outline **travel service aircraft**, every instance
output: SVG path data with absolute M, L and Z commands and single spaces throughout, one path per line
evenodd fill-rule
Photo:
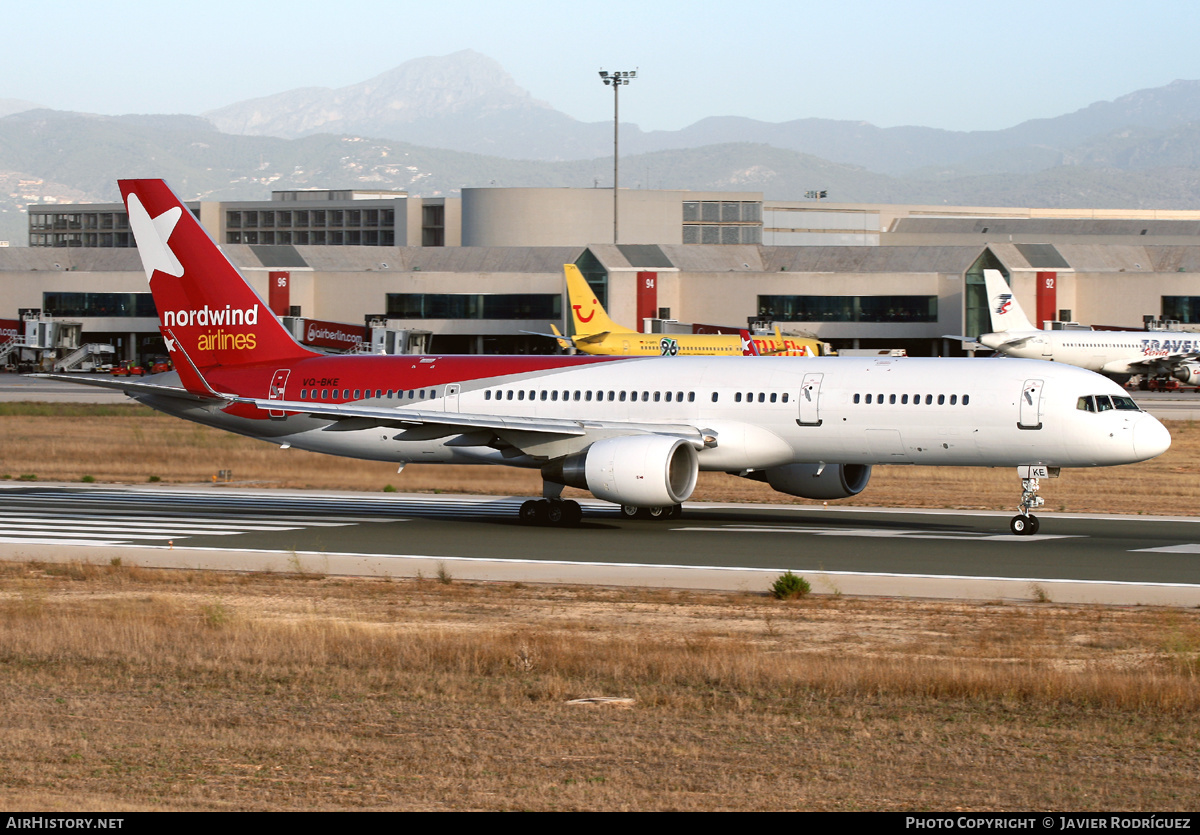
M 820 341 L 810 339 L 783 337 L 777 327 L 775 338 L 753 335 L 744 328 L 737 334 L 644 334 L 619 325 L 611 319 L 575 265 L 563 265 L 568 301 L 571 310 L 575 336 L 565 336 L 552 326 L 562 348 L 573 347 L 586 354 L 612 356 L 761 356 L 771 355 L 820 356 Z
M 675 516 L 693 491 L 699 470 L 723 471 L 766 482 L 782 493 L 814 499 L 836 499 L 855 495 L 866 487 L 874 464 L 1018 466 L 1024 489 L 1013 532 L 1037 531 L 1038 481 L 1062 468 L 1116 465 L 1152 458 L 1169 448 L 1170 436 L 1159 420 L 1143 412 L 1113 382 L 1079 369 L 1026 361 L 986 362 L 971 359 L 710 357 L 630 358 L 547 356 L 323 355 L 299 346 L 162 180 L 124 180 L 121 191 L 176 371 L 146 381 L 92 380 L 166 413 L 278 444 L 355 458 L 396 462 L 498 464 L 539 469 L 544 480 L 543 499 L 524 502 L 519 518 L 530 523 L 575 524 L 582 516 L 579 504 L 559 498 L 564 485 L 582 488 L 636 516 Z
M 1029 321 L 1000 272 L 996 270 L 985 270 L 984 275 L 994 333 L 984 334 L 977 339 L 980 344 L 1009 356 L 1050 360 L 1080 367 L 1101 373 L 1122 384 L 1135 374 L 1156 377 L 1173 377 L 1189 385 L 1200 385 L 1200 333 L 1144 331 L 1042 330 Z

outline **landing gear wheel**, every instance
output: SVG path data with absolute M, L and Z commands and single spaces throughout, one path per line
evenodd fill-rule
M 628 519 L 639 518 L 640 514 L 641 508 L 631 505 L 621 505 L 621 513 L 623 517 Z
M 571 526 L 578 525 L 582 518 L 582 509 L 578 502 L 571 500 L 564 500 L 562 503 L 564 511 L 564 524 Z
M 534 500 L 530 500 L 523 503 L 519 510 L 519 519 L 523 524 L 532 525 L 543 523 L 547 518 L 547 502 Z
M 524 524 L 531 525 L 576 526 L 582 518 L 582 509 L 577 502 L 570 500 L 530 500 L 523 503 L 519 511 L 519 519 Z
M 1038 531 L 1040 524 L 1036 516 L 1023 514 L 1013 517 L 1010 521 L 1010 529 L 1014 535 L 1033 535 Z

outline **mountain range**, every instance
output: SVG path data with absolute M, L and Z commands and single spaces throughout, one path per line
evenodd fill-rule
M 471 186 L 611 186 L 611 122 L 583 123 L 530 96 L 492 59 L 472 51 L 410 61 L 370 80 L 339 89 L 303 88 L 229 105 L 199 116 L 171 115 L 105 116 L 38 109 L 29 102 L 0 98 L 0 173 L 0 239 L 25 242 L 25 204 L 32 202 L 100 202 L 117 200 L 115 179 L 128 176 L 162 176 L 188 199 L 265 199 L 273 188 L 401 188 L 420 195 L 452 194 Z M 1003 130 L 966 132 L 919 127 L 880 128 L 864 122 L 812 119 L 770 123 L 733 116 L 712 116 L 678 131 L 642 131 L 634 124 L 621 124 L 622 187 L 762 191 L 768 199 L 798 200 L 810 189 L 825 189 L 834 201 L 1013 206 L 1200 209 L 1200 81 L 1177 81 L 1052 118 L 1031 120 Z

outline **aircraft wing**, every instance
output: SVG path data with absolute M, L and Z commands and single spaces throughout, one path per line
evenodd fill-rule
M 1181 365 L 1196 362 L 1200 357 L 1200 352 L 1189 352 L 1160 357 L 1148 357 L 1138 360 L 1130 360 L 1127 364 L 1130 372 L 1135 374 L 1156 373 L 1168 373 Z
M 43 373 L 26 375 L 30 377 L 64 381 L 72 383 L 122 391 L 129 396 L 142 395 L 150 395 L 163 396 L 199 402 L 224 402 L 226 398 L 192 393 L 181 387 L 157 383 L 137 382 L 132 380 L 107 377 L 89 377 L 77 375 Z
M 554 440 L 593 439 L 633 434 L 660 434 L 684 438 L 699 450 L 714 441 L 694 426 L 679 424 L 645 424 L 615 421 L 594 421 L 528 417 L 402 409 L 347 404 L 328 404 L 235 397 L 234 402 L 253 406 L 261 410 L 292 412 L 336 421 L 325 431 L 341 431 L 363 429 L 378 426 L 403 430 L 397 440 L 427 440 L 457 434 L 464 435 L 459 446 L 490 446 L 496 437 L 514 447 L 530 453 Z

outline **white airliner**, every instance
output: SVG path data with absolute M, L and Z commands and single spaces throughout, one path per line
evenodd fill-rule
M 620 506 L 628 516 L 673 517 L 693 491 L 699 470 L 722 471 L 765 482 L 782 493 L 813 499 L 843 499 L 865 489 L 874 464 L 1016 466 L 1024 488 L 1013 532 L 1036 532 L 1039 478 L 1057 475 L 1058 468 L 1118 465 L 1155 457 L 1170 447 L 1169 432 L 1107 379 L 1079 369 L 1026 361 L 990 362 L 969 359 L 741 357 L 618 358 L 583 356 L 326 356 L 298 345 L 171 190 L 161 180 L 132 180 L 119 183 L 176 372 L 152 381 L 88 381 L 121 389 L 140 402 L 174 415 L 278 444 L 355 458 L 406 463 L 498 464 L 541 470 L 544 499 L 526 501 L 519 513 L 523 521 L 575 525 L 582 515 L 579 503 L 560 499 L 563 486 L 579 487 Z
M 1200 385 L 1200 333 L 1144 331 L 1043 330 L 1037 328 L 1028 319 L 999 271 L 984 270 L 992 326 L 995 332 L 981 335 L 977 340 L 980 344 L 1009 356 L 1049 360 L 1097 371 L 1123 384 L 1132 376 L 1173 377 L 1189 385 Z

